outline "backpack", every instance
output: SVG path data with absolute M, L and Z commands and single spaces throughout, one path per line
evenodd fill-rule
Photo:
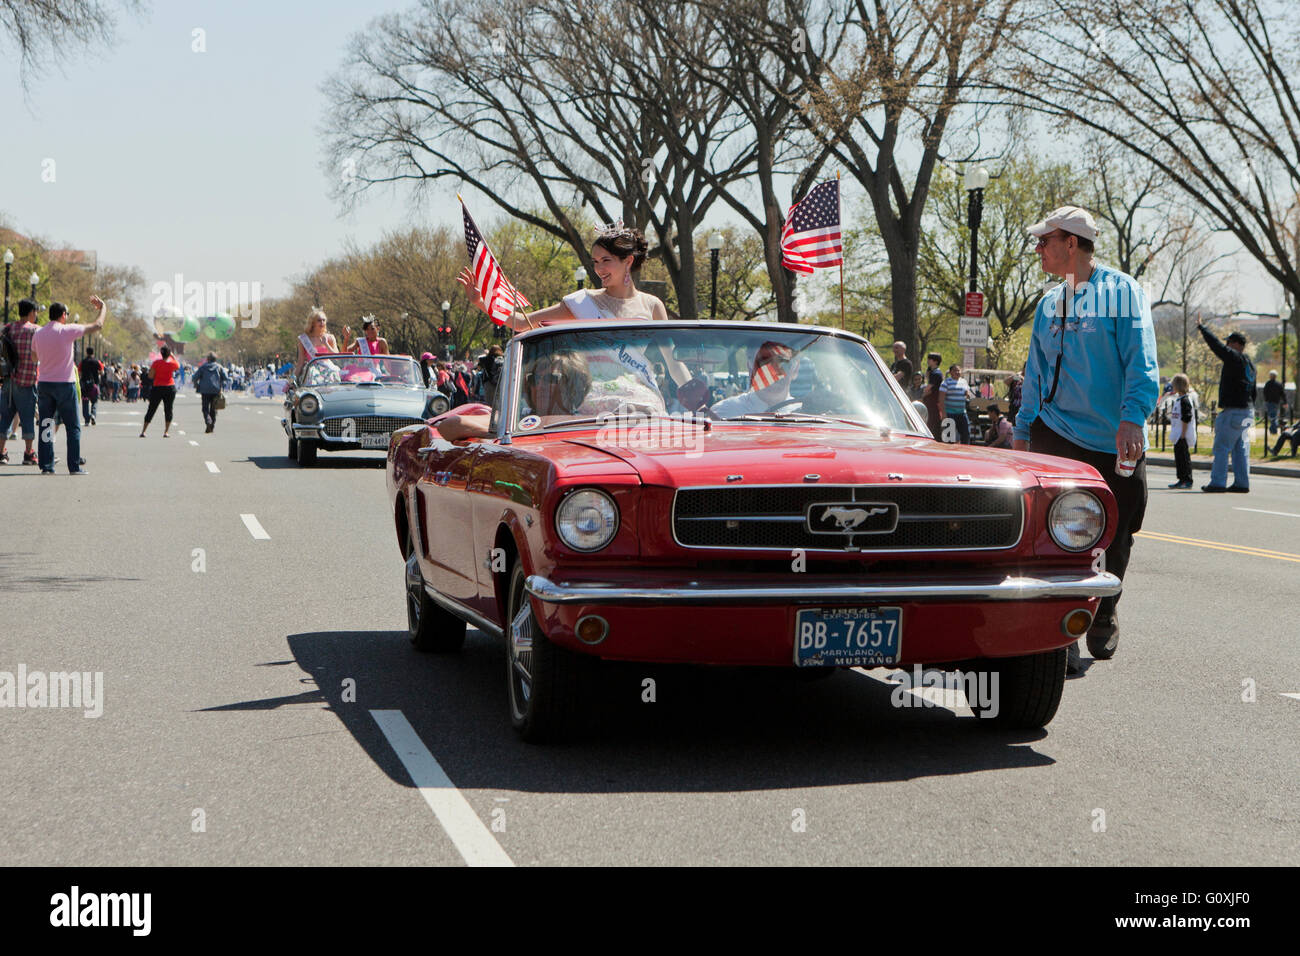
M 466 379 L 463 371 L 458 370 L 452 378 L 451 383 L 452 391 L 450 404 L 453 408 L 471 401 L 471 388 Z
M 10 336 L 10 325 L 5 325 L 0 335 L 0 378 L 8 378 L 15 372 L 19 364 L 19 358 L 16 346 Z

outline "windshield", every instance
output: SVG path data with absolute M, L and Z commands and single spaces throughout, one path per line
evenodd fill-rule
M 811 417 L 850 421 L 902 430 L 913 427 L 891 384 L 863 344 L 825 334 L 739 327 L 585 329 L 532 338 L 523 343 L 522 374 L 514 396 L 517 431 L 530 431 L 608 415 L 660 414 L 706 418 L 715 421 L 742 421 L 757 418 L 806 422 Z
M 409 357 L 375 356 L 349 356 L 317 359 L 311 362 L 304 371 L 303 384 L 310 386 L 333 384 L 352 384 L 375 383 L 402 386 L 422 386 L 422 380 L 415 362 Z

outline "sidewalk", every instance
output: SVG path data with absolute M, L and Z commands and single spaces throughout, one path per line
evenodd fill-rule
M 1287 457 L 1287 453 L 1284 449 L 1284 455 L 1281 459 L 1251 457 L 1249 464 L 1251 474 L 1300 478 L 1300 455 L 1294 458 Z M 1146 458 L 1148 464 L 1175 467 L 1175 460 L 1172 453 L 1161 453 L 1153 449 L 1148 451 Z M 1213 455 L 1191 455 L 1192 470 L 1209 470 L 1213 460 Z

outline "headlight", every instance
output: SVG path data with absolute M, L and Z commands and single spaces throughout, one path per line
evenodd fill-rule
M 298 411 L 305 415 L 314 415 L 319 409 L 319 401 L 316 396 L 309 393 L 303 395 L 298 402 Z
M 603 548 L 613 539 L 618 527 L 618 510 L 612 499 L 603 492 L 589 489 L 571 493 L 559 506 L 556 517 L 556 529 L 563 543 L 575 550 L 589 552 Z
M 1074 552 L 1083 551 L 1093 546 L 1102 536 L 1105 526 L 1105 509 L 1099 499 L 1089 491 L 1073 490 L 1059 495 L 1052 504 L 1048 516 L 1048 530 L 1054 541 L 1063 549 Z

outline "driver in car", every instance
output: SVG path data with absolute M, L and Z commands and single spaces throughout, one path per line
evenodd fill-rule
M 790 388 L 798 369 L 798 360 L 792 348 L 769 340 L 763 343 L 756 352 L 751 368 L 750 391 L 716 402 L 710 410 L 716 418 L 723 419 L 775 411 L 797 411 L 801 406 L 801 401 L 789 399 Z
M 580 353 L 569 349 L 535 358 L 525 373 L 523 385 L 524 404 L 521 415 L 554 416 L 568 416 L 579 412 L 591 386 L 592 379 L 586 358 Z M 465 406 L 465 411 L 458 413 L 453 412 L 435 419 L 431 422 L 443 438 L 452 441 L 490 436 L 490 411 L 483 405 Z

